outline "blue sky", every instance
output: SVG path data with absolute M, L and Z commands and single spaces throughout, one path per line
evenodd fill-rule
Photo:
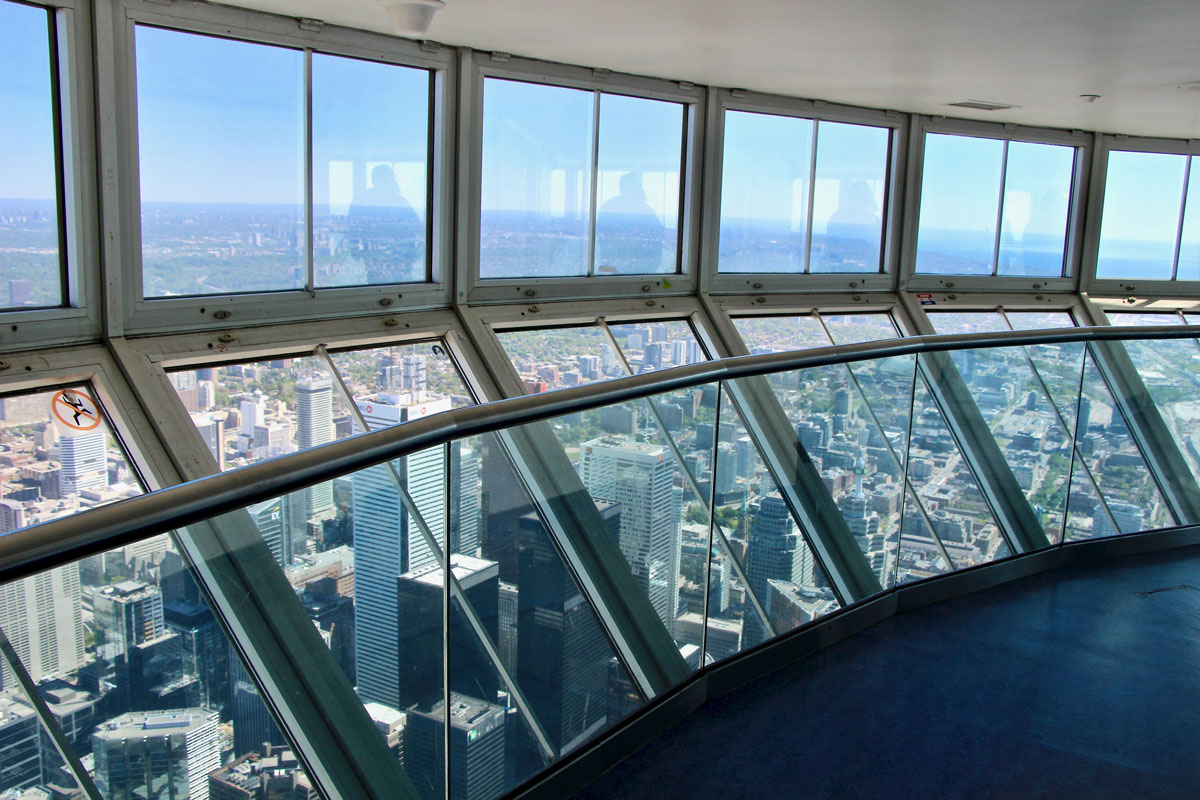
M 301 51 L 143 27 L 136 35 L 142 196 L 145 201 L 299 203 L 303 202 L 304 57 Z M 423 196 L 429 81 L 425 71 L 319 55 L 314 57 L 314 124 L 317 201 L 344 205 L 362 182 L 361 166 L 350 186 L 351 163 L 393 163 L 406 196 L 418 207 Z M 586 199 L 592 143 L 592 92 L 489 79 L 485 100 L 484 209 L 561 204 L 574 191 Z M 54 187 L 49 66 L 45 10 L 0 1 L 0 197 L 52 198 Z M 798 221 L 805 216 L 814 126 L 811 121 L 731 111 L 727 116 L 724 203 L 728 216 Z M 615 191 L 613 176 L 633 169 L 646 172 L 649 198 L 660 214 L 673 213 L 667 200 L 677 188 L 683 108 L 680 104 L 604 95 L 601 102 L 601 195 Z M 932 134 L 927 139 L 921 227 L 988 233 L 995 230 L 1000 178 L 1000 141 Z M 1186 156 L 1113 152 L 1110 157 L 1103 228 L 1105 238 L 1173 243 L 1177 232 Z M 1061 231 L 1069 192 L 1073 148 L 1015 143 L 1011 143 L 1003 212 L 1006 229 L 1043 234 Z M 822 122 L 817 133 L 817 184 L 813 217 L 818 230 L 838 203 L 838 187 L 846 181 L 865 180 L 881 202 L 887 151 L 886 129 Z M 1200 240 L 1200 178 L 1193 185 L 1184 241 Z M 522 181 L 523 167 L 564 174 Z
M 0 197 L 15 197 L 31 199 L 52 199 L 56 190 L 54 156 L 47 12 L 43 9 L 0 1 Z

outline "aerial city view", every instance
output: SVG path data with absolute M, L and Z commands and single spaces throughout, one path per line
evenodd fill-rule
M 324 644 L 383 737 L 424 795 L 443 792 L 439 741 L 451 716 L 452 758 L 467 759 L 465 797 L 492 798 L 641 705 L 642 699 L 547 529 L 558 522 L 533 500 L 513 464 L 528 452 L 517 438 L 488 434 L 409 456 L 226 515 L 212 525 L 252 526 L 314 626 L 308 637 Z M 310 797 L 311 785 L 194 582 L 172 537 L 161 536 L 0 588 L 0 623 L 30 678 L 103 792 L 174 785 L 183 797 L 227 797 L 231 785 L 252 796 Z M 625 558 L 633 580 L 692 668 L 724 658 L 838 608 L 838 600 L 741 418 L 739 386 L 706 385 L 637 402 L 578 413 L 530 426 L 529 441 L 558 442 L 544 463 L 571 465 L 594 506 L 593 523 Z M 913 356 L 775 374 L 766 379 L 813 470 L 885 587 L 1009 554 L 970 464 L 938 406 Z M 1172 519 L 1084 345 L 1046 345 L 1026 350 L 962 351 L 950 356 L 1051 542 L 1171 525 Z M 229 469 L 474 402 L 443 345 L 432 341 L 332 354 L 173 371 L 167 374 L 217 468 Z M 1 520 L 8 531 L 137 494 L 144 485 L 99 411 L 91 386 L 0 399 Z M 497 333 L 527 391 L 535 393 L 706 359 L 688 322 L 668 321 L 565 328 L 508 330 Z M 39 786 L 50 797 L 76 797 L 78 790 L 36 718 L 10 663 L 0 673 L 1 798 Z M 896 328 L 884 314 L 735 318 L 752 353 L 893 337 Z M 939 332 L 1071 324 L 1067 317 L 988 314 L 931 314 Z M 446 587 L 440 551 L 449 549 L 454 594 L 450 627 L 450 699 L 442 696 L 440 606 Z M 1181 436 L 1196 437 L 1195 416 L 1182 409 L 1170 416 Z M 151 768 L 151 753 L 165 748 L 175 755 Z

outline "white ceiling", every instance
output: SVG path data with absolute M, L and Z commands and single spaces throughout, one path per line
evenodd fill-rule
M 658 77 L 897 110 L 1140 135 L 1200 138 L 1200 2 L 1191 0 L 738 0 L 448 0 L 429 28 L 430 40 Z M 232 0 L 237 5 L 390 33 L 386 11 L 373 0 Z M 983 113 L 947 107 L 948 103 L 972 99 L 1019 105 L 1020 109 Z M 1101 99 L 1089 105 L 1080 94 L 1099 94 Z M 1196 90 L 1177 88 L 1194 82 Z

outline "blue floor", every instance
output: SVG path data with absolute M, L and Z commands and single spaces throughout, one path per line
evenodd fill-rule
M 591 799 L 831 798 L 1200 798 L 1200 549 L 1190 548 L 1061 569 L 900 615 L 710 703 L 600 777 L 576 797 Z

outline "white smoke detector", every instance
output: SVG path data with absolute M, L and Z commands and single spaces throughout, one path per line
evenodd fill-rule
M 436 12 L 445 6 L 444 0 L 379 0 L 379 4 L 387 10 L 396 33 L 401 36 L 412 38 L 422 38 L 427 32 Z

